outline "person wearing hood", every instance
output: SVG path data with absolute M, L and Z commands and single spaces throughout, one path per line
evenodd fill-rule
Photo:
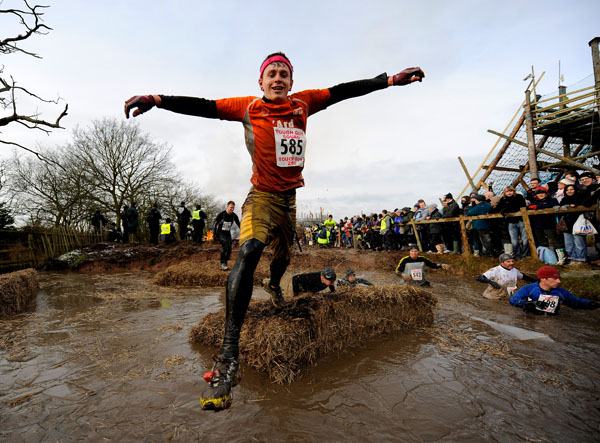
M 430 244 L 432 251 L 441 254 L 445 251 L 445 247 L 442 238 L 442 223 L 432 223 L 427 225 L 429 233 Z M 442 215 L 438 209 L 437 204 L 431 204 L 427 206 L 428 214 L 426 217 L 426 220 L 438 220 L 442 218 Z M 433 247 L 435 247 L 436 251 L 433 251 Z
M 486 298 L 496 300 L 511 297 L 517 290 L 517 280 L 524 280 L 530 282 L 535 282 L 536 280 L 528 276 L 522 274 L 514 265 L 514 260 L 510 254 L 504 253 L 499 256 L 500 265 L 490 269 L 484 273 L 475 278 L 478 282 L 488 284 L 482 295 Z
M 444 223 L 442 235 L 448 250 L 453 249 L 450 251 L 454 254 L 459 254 L 461 250 L 460 245 L 460 227 L 459 222 L 452 222 L 448 223 Z M 446 206 L 441 217 L 446 218 L 458 218 L 461 214 L 461 210 L 457 203 L 454 199 L 452 193 L 447 193 L 444 198 Z

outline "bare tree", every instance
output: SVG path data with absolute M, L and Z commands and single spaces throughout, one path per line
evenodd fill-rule
M 18 98 L 27 97 L 45 103 L 58 104 L 61 99 L 51 100 L 42 98 L 27 88 L 19 85 L 12 76 L 5 74 L 4 66 L 0 66 L 0 113 L 0 127 L 6 126 L 12 123 L 19 124 L 29 129 L 39 130 L 48 134 L 52 129 L 61 128 L 60 121 L 67 115 L 68 105 L 67 103 L 54 122 L 44 119 L 37 110 L 33 111 L 22 111 L 17 108 Z M 42 23 L 43 11 L 48 6 L 38 5 L 32 6 L 24 0 L 25 9 L 0 9 L 0 13 L 10 16 L 17 22 L 22 29 L 22 33 L 0 39 L 0 54 L 5 55 L 21 53 L 37 58 L 41 58 L 38 54 L 23 48 L 22 43 L 33 36 L 46 34 L 52 29 Z M 0 138 L 0 143 L 18 147 L 34 154 L 41 160 L 48 161 L 49 158 L 17 142 Z
M 62 147 L 45 150 L 48 161 L 30 156 L 24 159 L 13 158 L 14 165 L 10 167 L 10 188 L 19 204 L 15 208 L 17 214 L 27 217 L 32 226 L 53 226 L 68 225 L 87 228 L 94 211 L 99 210 L 108 218 L 120 222 L 120 208 L 135 200 L 140 216 L 139 221 L 144 233 L 146 216 L 154 202 L 158 205 L 164 217 L 173 216 L 180 201 L 186 201 L 191 206 L 200 203 L 210 219 L 214 218 L 224 205 L 205 194 L 195 185 L 183 182 L 178 176 L 170 157 L 170 150 L 166 145 L 154 142 L 146 134 L 142 133 L 136 123 L 107 119 L 93 121 L 89 127 L 75 129 L 71 143 Z
M 166 145 L 152 142 L 147 135 L 142 133 L 134 122 L 119 122 L 113 118 L 94 121 L 88 129 L 75 129 L 73 143 L 70 149 L 73 160 L 85 174 L 91 191 L 88 198 L 99 207 L 114 214 L 119 222 L 119 211 L 122 206 L 133 201 L 137 202 L 140 213 L 148 210 L 153 202 L 163 200 L 169 193 L 169 189 L 178 186 L 175 169 L 170 159 L 170 150 Z
M 55 227 L 63 225 L 80 226 L 87 224 L 88 220 L 89 194 L 90 189 L 84 172 L 70 156 L 68 148 L 63 147 L 55 150 L 48 150 L 45 155 L 48 161 L 30 157 L 23 159 L 14 158 L 9 177 L 12 191 L 16 196 L 15 201 L 20 202 L 14 211 L 28 219 L 28 224 L 35 226 L 46 226 L 51 225 Z M 61 167 L 56 166 L 60 161 Z

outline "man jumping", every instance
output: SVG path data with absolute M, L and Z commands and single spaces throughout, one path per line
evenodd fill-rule
M 308 117 L 342 100 L 360 96 L 391 86 L 406 85 L 422 80 L 425 76 L 420 67 L 409 68 L 391 77 L 384 73 L 374 78 L 340 84 L 327 89 L 307 90 L 288 95 L 293 85 L 293 66 L 285 53 L 277 52 L 267 56 L 260 66 L 258 82 L 264 97 L 242 97 L 211 100 L 194 97 L 155 95 L 134 96 L 125 102 L 125 114 L 127 119 L 132 108 L 134 118 L 155 106 L 175 112 L 209 118 L 243 122 L 246 145 L 252 159 L 252 185 L 242 210 L 239 254 L 228 279 L 226 294 L 225 336 L 219 355 L 215 357 L 215 364 L 208 378 L 209 386 L 200 398 L 204 409 L 223 409 L 231 404 L 231 388 L 240 381 L 238 360 L 240 332 L 252 294 L 254 273 L 265 246 L 270 245 L 273 257 L 270 267 L 270 281 L 267 287 L 274 304 L 279 308 L 284 304 L 280 281 L 290 261 L 296 221 L 296 189 L 305 185 L 302 174 L 307 146 L 306 127 Z

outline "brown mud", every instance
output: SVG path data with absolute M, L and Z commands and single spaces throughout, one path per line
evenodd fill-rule
M 434 310 L 434 325 L 416 330 L 386 333 L 320 359 L 289 386 L 276 384 L 241 361 L 243 380 L 234 390 L 233 407 L 220 413 L 200 411 L 199 396 L 205 386 L 201 375 L 211 367 L 214 349 L 189 342 L 188 332 L 208 314 L 224 308 L 224 290 L 220 287 L 164 287 L 152 283 L 156 273 L 180 262 L 218 260 L 219 249 L 214 246 L 176 246 L 156 251 L 146 246 L 116 246 L 118 256 L 108 253 L 106 246 L 87 252 L 79 271 L 39 272 L 40 290 L 26 312 L 0 319 L 0 441 L 245 441 L 501 441 L 597 441 L 600 429 L 600 312 L 563 309 L 558 317 L 534 317 L 510 306 L 507 301 L 491 301 L 481 297 L 484 287 L 472 278 L 497 263 L 494 259 L 466 262 L 462 257 L 428 255 L 433 261 L 452 263 L 455 271 L 425 270 L 439 303 Z M 292 274 L 332 265 L 341 277 L 348 267 L 378 285 L 398 283 L 392 270 L 404 252 L 364 252 L 310 249 L 294 257 L 283 283 L 287 299 L 291 293 L 290 280 Z M 564 275 L 591 276 L 595 268 L 562 268 Z M 533 275 L 538 263 L 517 262 L 517 267 Z M 257 286 L 253 298 L 266 300 L 267 294 Z M 522 330 L 537 334 L 536 338 L 521 339 Z M 268 252 L 261 261 L 269 262 Z

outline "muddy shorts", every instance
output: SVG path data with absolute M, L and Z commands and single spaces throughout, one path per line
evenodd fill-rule
M 240 246 L 249 239 L 256 239 L 265 244 L 270 245 L 274 258 L 291 258 L 291 250 L 294 239 L 296 220 L 296 203 L 295 190 L 280 193 L 264 192 L 251 188 L 242 208 L 242 217 L 240 229 Z

